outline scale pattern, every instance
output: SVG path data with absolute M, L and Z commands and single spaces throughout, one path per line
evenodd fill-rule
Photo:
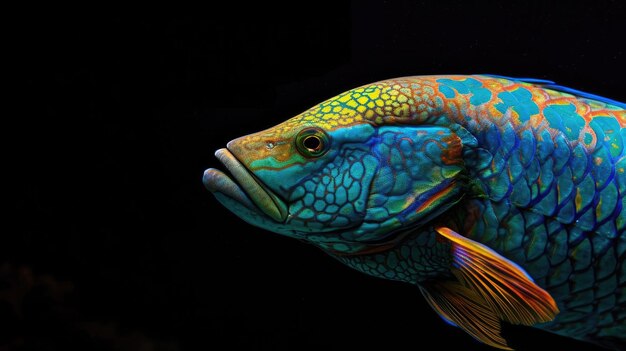
M 619 106 L 544 88 L 538 84 L 481 76 L 435 76 L 405 78 L 381 82 L 350 91 L 319 105 L 289 121 L 285 128 L 313 121 L 332 129 L 365 120 L 378 125 L 459 125 L 476 139 L 476 143 L 466 148 L 464 158 L 471 177 L 477 181 L 486 199 L 465 201 L 462 206 L 467 214 L 459 225 L 464 228 L 463 235 L 487 245 L 524 268 L 557 302 L 561 312 L 554 321 L 540 326 L 564 335 L 594 340 L 610 337 L 619 338 L 626 334 L 626 273 L 623 263 L 626 257 L 626 150 L 626 111 Z M 425 265 L 411 261 L 411 249 L 421 246 L 410 238 L 385 254 L 375 254 L 339 258 L 345 263 L 367 273 L 391 279 L 406 280 L 422 277 Z
M 626 240 L 624 236 L 626 191 L 623 165 L 625 161 L 624 144 L 626 133 L 610 110 L 600 113 L 589 108 L 588 116 L 582 115 L 578 124 L 573 123 L 574 103 L 545 104 L 541 110 L 546 120 L 533 128 L 519 123 L 519 115 L 505 114 L 492 126 L 476 133 L 481 152 L 476 152 L 474 174 L 483 184 L 490 203 L 478 207 L 482 217 L 464 231 L 468 236 L 486 244 L 524 267 L 540 286 L 544 287 L 558 303 L 561 312 L 554 321 L 542 327 L 568 335 L 584 335 L 588 338 L 617 337 L 626 333 L 626 273 L 623 266 L 626 248 Z
M 449 75 L 408 77 L 382 81 L 348 91 L 324 102 L 270 129 L 237 139 L 229 144 L 229 149 L 240 156 L 241 162 L 270 188 L 293 203 L 287 223 L 267 222 L 259 215 L 250 222 L 277 232 L 299 237 L 288 228 L 289 220 L 308 231 L 303 238 L 319 246 L 344 263 L 370 275 L 418 284 L 439 275 L 449 274 L 451 248 L 436 237 L 433 226 L 443 225 L 487 246 L 519 265 L 555 299 L 560 311 L 554 321 L 538 326 L 570 337 L 599 342 L 613 338 L 623 340 L 626 333 L 626 141 L 626 105 L 538 80 L 523 80 L 481 75 L 469 76 Z M 315 160 L 308 159 L 294 151 L 293 140 L 297 132 L 312 126 L 320 128 L 334 141 L 349 140 L 354 145 L 341 149 L 342 154 L 319 170 Z M 388 245 L 370 244 L 407 228 L 413 231 Z M 440 140 L 431 140 L 418 134 L 426 128 L 441 129 Z M 428 161 L 417 172 L 411 169 L 411 162 Z M 350 230 L 364 212 L 366 221 L 355 230 Z M 283 185 L 287 177 L 297 185 L 292 188 Z M 432 141 L 433 150 L 421 148 Z M 437 188 L 442 179 L 447 182 L 443 189 Z M 310 177 L 308 169 L 318 172 Z

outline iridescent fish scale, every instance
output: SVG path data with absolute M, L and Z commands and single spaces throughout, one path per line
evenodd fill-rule
M 615 131 L 615 117 L 609 122 L 585 116 L 581 103 L 562 93 L 537 94 L 529 93 L 534 87 L 525 85 L 496 94 L 499 98 L 494 107 L 504 114 L 509 113 L 514 124 L 504 123 L 500 120 L 485 128 L 471 123 L 464 123 L 467 129 L 480 131 L 475 134 L 481 146 L 489 152 L 476 151 L 470 164 L 484 164 L 489 166 L 476 169 L 476 175 L 483 179 L 486 193 L 494 203 L 494 208 L 508 208 L 496 205 L 502 201 L 510 201 L 517 210 L 497 210 L 493 213 L 498 223 L 508 229 L 489 240 L 484 220 L 477 219 L 473 232 L 476 238 L 520 261 L 516 245 L 523 248 L 526 270 L 537 279 L 546 278 L 545 285 L 558 296 L 576 296 L 569 305 L 578 311 L 564 313 L 550 328 L 568 333 L 578 330 L 601 333 L 591 325 L 586 326 L 585 318 L 598 312 L 604 320 L 615 320 L 613 316 L 607 317 L 609 302 L 603 300 L 601 309 L 591 304 L 600 292 L 593 289 L 596 277 L 623 275 L 620 270 L 613 269 L 618 257 L 624 257 L 624 249 L 615 249 L 608 240 L 624 233 L 624 178 L 615 176 L 626 164 L 623 153 L 624 135 Z M 467 81 L 446 78 L 439 89 L 444 97 L 470 96 L 470 89 L 476 89 L 477 85 L 468 86 Z M 467 115 L 472 109 L 472 102 L 468 100 L 468 105 L 450 104 Z M 536 129 L 521 128 L 524 122 L 534 121 Z M 512 231 L 521 232 L 523 240 L 515 240 Z M 559 98 L 554 105 L 547 105 L 551 95 Z M 547 123 L 535 118 L 540 112 L 546 116 Z M 537 96 L 547 96 L 547 100 L 529 102 Z M 611 286 L 605 284 L 602 293 L 610 292 Z M 506 169 L 506 177 L 500 175 Z M 603 108 L 607 105 L 595 104 Z

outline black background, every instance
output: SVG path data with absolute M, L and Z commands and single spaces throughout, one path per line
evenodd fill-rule
M 201 183 L 203 169 L 220 166 L 212 153 L 235 137 L 267 128 L 349 88 L 383 79 L 406 75 L 488 73 L 551 79 L 561 84 L 624 101 L 626 77 L 624 43 L 625 6 L 618 1 L 568 3 L 559 1 L 518 2 L 407 2 L 356 1 L 352 3 L 295 2 L 289 5 L 230 3 L 182 12 L 161 10 L 159 15 L 116 9 L 64 9 L 23 15 L 9 33 L 18 46 L 4 54 L 18 59 L 8 68 L 19 76 L 18 112 L 5 116 L 14 126 L 4 128 L 11 179 L 4 187 L 11 193 L 9 223 L 0 240 L 0 290 L 1 348 L 25 350 L 151 350 L 242 349 L 453 349 L 491 350 L 440 320 L 413 286 L 369 277 L 341 265 L 314 247 L 246 225 L 212 199 Z M 533 329 L 504 325 L 504 334 L 518 351 L 550 346 L 556 350 L 597 350 L 593 346 Z

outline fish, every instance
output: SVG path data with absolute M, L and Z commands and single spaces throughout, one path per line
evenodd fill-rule
M 203 183 L 221 204 L 250 225 L 311 244 L 346 265 L 371 276 L 414 284 L 432 308 L 446 323 L 460 328 L 480 342 L 504 350 L 512 349 L 501 333 L 502 322 L 536 327 L 550 332 L 616 349 L 624 348 L 626 338 L 626 104 L 541 79 L 480 74 L 411 76 L 384 80 L 357 87 L 325 101 L 273 127 L 232 140 L 214 153 L 229 174 L 211 167 L 204 172 Z

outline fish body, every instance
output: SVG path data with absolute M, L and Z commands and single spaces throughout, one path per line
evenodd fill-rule
M 555 333 L 616 348 L 623 347 L 626 334 L 626 272 L 623 265 L 626 255 L 626 104 L 556 85 L 549 81 L 482 75 L 465 75 L 404 77 L 373 83 L 342 93 L 272 128 L 234 140 L 216 154 L 236 180 L 213 168 L 205 171 L 204 182 L 221 203 L 250 224 L 314 244 L 343 263 L 369 275 L 415 284 L 444 320 L 463 329 L 478 340 L 501 349 L 510 348 L 499 334 L 500 321 L 532 325 Z

